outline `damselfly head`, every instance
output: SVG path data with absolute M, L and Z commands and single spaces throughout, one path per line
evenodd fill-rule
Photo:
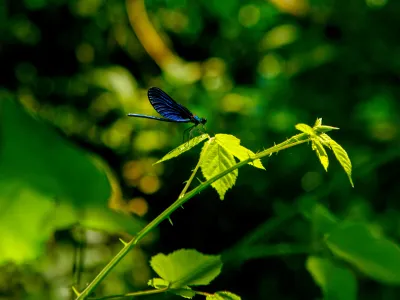
M 195 115 L 194 115 L 192 119 L 192 122 L 196 124 L 196 125 L 201 124 L 203 125 L 206 124 L 207 120 L 205 118 L 201 118 Z

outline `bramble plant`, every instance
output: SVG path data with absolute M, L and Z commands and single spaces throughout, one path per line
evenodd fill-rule
M 322 125 L 322 119 L 318 119 L 313 127 L 303 124 L 297 124 L 295 128 L 302 132 L 281 143 L 260 152 L 255 153 L 241 145 L 239 139 L 231 135 L 223 134 L 217 134 L 213 137 L 203 134 L 192 139 L 171 151 L 156 163 L 160 163 L 178 156 L 204 141 L 199 160 L 185 186 L 176 201 L 152 221 L 129 242 L 121 241 L 124 246 L 120 251 L 104 268 L 83 291 L 79 292 L 74 288 L 77 299 L 85 299 L 93 292 L 96 287 L 132 248 L 147 234 L 163 221 L 170 218 L 171 214 L 185 203 L 210 185 L 217 191 L 221 200 L 223 200 L 227 191 L 234 186 L 238 173 L 238 169 L 248 164 L 254 167 L 265 170 L 262 164 L 261 159 L 288 148 L 305 143 L 309 143 L 327 172 L 329 161 L 326 149 L 332 150 L 335 156 L 347 174 L 351 184 L 353 186 L 351 175 L 352 169 L 351 162 L 345 150 L 326 133 L 339 128 Z M 154 289 L 120 295 L 119 297 L 137 296 L 168 292 L 186 298 L 190 299 L 196 295 L 204 295 L 208 300 L 215 299 L 240 299 L 239 296 L 227 291 L 220 291 L 213 293 L 208 293 L 193 289 L 193 286 L 206 285 L 219 275 L 222 268 L 222 255 L 225 261 L 234 260 L 237 254 L 243 252 L 260 233 L 256 231 L 251 237 L 239 243 L 234 247 L 220 255 L 204 255 L 193 249 L 184 249 L 178 250 L 168 255 L 160 254 L 153 257 L 150 262 L 152 268 L 160 276 L 147 283 Z M 309 252 L 307 247 L 281 247 L 285 245 L 277 245 L 273 247 L 269 246 L 269 252 L 283 254 Z M 189 191 L 189 187 L 200 169 L 206 181 Z M 310 258 L 307 266 L 320 263 L 317 258 Z

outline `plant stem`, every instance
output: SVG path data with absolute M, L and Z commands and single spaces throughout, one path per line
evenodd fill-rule
M 200 158 L 188 181 L 187 181 L 185 186 L 179 196 L 178 199 L 182 198 L 185 194 L 194 178 L 198 170 L 201 165 L 201 163 L 203 158 L 201 155 Z M 202 151 L 203 154 L 203 151 L 206 152 L 210 144 L 211 140 L 209 139 L 208 143 L 207 141 L 205 147 Z
M 104 268 L 99 273 L 90 283 L 78 296 L 75 300 L 81 300 L 86 299 L 89 295 L 121 260 L 142 238 L 157 226 L 164 220 L 168 218 L 173 212 L 194 196 L 219 179 L 231 172 L 257 159 L 259 159 L 272 154 L 273 153 L 310 141 L 307 134 L 301 133 L 281 143 L 259 153 L 254 156 L 240 162 L 203 183 L 198 186 L 178 199 L 145 227 L 130 241 L 124 245 L 124 246 Z M 192 175 L 193 178 L 198 168 L 197 166 Z M 200 161 L 198 165 L 200 165 Z
M 99 300 L 112 299 L 119 298 L 124 298 L 142 296 L 154 294 L 167 292 L 168 288 L 164 288 L 162 289 L 157 289 L 142 291 L 135 292 L 124 294 L 107 296 L 94 299 Z M 91 299 L 90 297 L 89 299 Z

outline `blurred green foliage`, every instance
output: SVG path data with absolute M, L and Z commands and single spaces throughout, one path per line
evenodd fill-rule
M 135 234 L 141 225 L 132 218 L 116 218 L 112 211 L 108 211 L 106 201 L 111 195 L 111 188 L 105 173 L 97 169 L 80 150 L 74 148 L 63 141 L 59 136 L 28 116 L 10 100 L 2 101 L 1 112 L 1 134 L 2 140 L 1 163 L 1 176 L 0 187 L 3 216 L 1 220 L 2 232 L 2 239 L 0 247 L 1 259 L 0 263 L 11 261 L 22 263 L 36 258 L 42 253 L 43 241 L 47 241 L 56 229 L 67 228 L 74 224 L 89 225 L 94 228 L 117 232 L 123 230 Z
M 346 149 L 353 163 L 354 190 L 338 164 L 331 164 L 327 174 L 306 146 L 294 148 L 262 161 L 268 172 L 243 167 L 234 189 L 229 191 L 221 204 L 214 190 L 206 190 L 172 216 L 174 227 L 162 223 L 160 237 L 152 236 L 111 274 L 96 291 L 96 295 L 107 295 L 145 288 L 151 275 L 147 259 L 149 255 L 189 247 L 207 253 L 220 253 L 270 219 L 285 215 L 299 204 L 303 215 L 292 218 L 269 234 L 270 242 L 316 244 L 342 220 L 361 223 L 360 251 L 372 241 L 371 232 L 390 237 L 395 253 L 400 235 L 399 188 L 400 124 L 400 55 L 398 43 L 400 3 L 394 0 L 336 1 L 319 0 L 281 1 L 245 1 L 129 0 L 125 1 L 75 0 L 21 0 L 4 2 L 0 7 L 0 115 L 0 190 L 1 224 L 0 261 L 4 263 L 0 283 L 0 296 L 6 299 L 69 299 L 71 284 L 84 287 L 121 246 L 114 234 L 134 234 L 142 225 L 134 215 L 151 220 L 177 198 L 199 155 L 195 148 L 174 160 L 153 166 L 161 157 L 181 143 L 184 126 L 127 118 L 127 112 L 156 114 L 146 98 L 147 87 L 159 86 L 192 111 L 208 120 L 207 129 L 210 134 L 225 133 L 236 135 L 244 145 L 255 152 L 282 141 L 295 133 L 295 123 L 311 124 L 317 117 L 341 129 L 330 135 Z M 314 253 L 266 258 L 267 251 L 256 254 L 239 269 L 232 266 L 211 285 L 212 290 L 229 290 L 247 299 L 295 299 L 299 298 L 354 299 L 355 292 L 359 299 L 399 299 L 400 291 L 396 286 L 361 267 L 357 259 L 367 260 L 359 251 L 344 260 L 357 267 L 352 271 L 327 259 L 336 252 Z M 338 286 L 348 290 L 351 298 L 332 293 Z M 384 264 L 398 266 L 388 255 Z M 79 231 L 71 230 L 73 224 L 81 224 Z M 385 256 L 383 250 L 377 246 L 375 253 Z M 96 163 L 86 152 L 96 153 Z M 86 231 L 81 226 L 103 231 Z M 78 264 L 81 272 L 72 270 Z

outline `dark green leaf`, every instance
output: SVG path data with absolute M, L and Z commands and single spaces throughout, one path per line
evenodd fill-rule
M 306 267 L 312 276 L 314 280 L 322 290 L 325 300 L 357 300 L 357 282 L 355 277 L 349 269 L 337 265 L 328 259 L 314 256 L 311 256 L 307 258 Z
M 345 222 L 333 230 L 326 238 L 326 243 L 333 253 L 348 262 L 354 265 L 367 275 L 374 279 L 385 283 L 400 284 L 400 249 L 398 245 L 383 237 L 373 235 L 365 224 Z

